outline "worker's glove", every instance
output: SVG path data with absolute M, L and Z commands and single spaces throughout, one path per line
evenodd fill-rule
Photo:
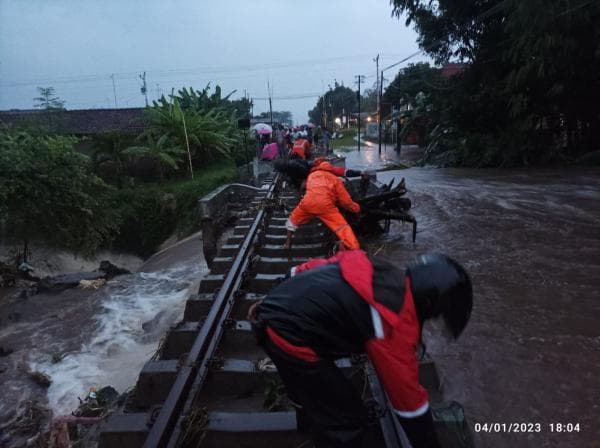
M 362 172 L 361 171 L 348 169 L 345 173 L 345 177 L 357 177 L 361 176 Z

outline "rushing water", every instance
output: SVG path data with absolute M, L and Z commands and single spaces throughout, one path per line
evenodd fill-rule
M 427 347 L 437 362 L 446 396 L 463 404 L 472 429 L 475 423 L 540 423 L 540 432 L 515 434 L 497 433 L 475 433 L 477 447 L 600 447 L 600 389 L 598 378 L 600 371 L 600 171 L 593 169 L 545 170 L 483 170 L 415 168 L 401 171 L 379 173 L 380 180 L 405 177 L 418 225 L 417 242 L 411 243 L 409 226 L 393 225 L 390 234 L 375 249 L 402 264 L 416 255 L 431 251 L 447 253 L 463 264 L 473 277 L 475 300 L 471 321 L 464 334 L 456 343 L 445 344 L 432 340 Z M 580 423 L 579 433 L 551 432 L 550 423 Z
M 46 418 L 30 420 L 30 406 L 48 406 L 54 415 L 68 414 L 79 405 L 78 397 L 84 398 L 91 387 L 110 385 L 122 393 L 134 385 L 140 370 L 154 352 L 169 326 L 181 318 L 186 299 L 196 288 L 207 268 L 201 253 L 201 240 L 195 235 L 150 259 L 137 273 L 117 277 L 97 291 L 76 288 L 57 294 L 41 294 L 1 307 L 0 346 L 11 348 L 15 352 L 0 359 L 0 446 L 21 446 L 47 422 Z M 29 378 L 28 371 L 45 372 L 53 381 L 47 389 L 37 385 Z M 22 433 L 23 418 L 32 429 Z
M 77 350 L 70 352 L 58 363 L 53 363 L 46 349 L 33 351 L 31 355 L 31 370 L 43 371 L 54 380 L 48 390 L 49 404 L 56 414 L 67 414 L 78 405 L 77 397 L 83 396 L 90 387 L 111 385 L 121 392 L 135 384 L 136 378 L 144 363 L 150 358 L 167 328 L 182 316 L 185 303 L 190 287 L 200 274 L 199 267 L 193 264 L 180 266 L 156 272 L 135 274 L 122 277 L 106 286 L 99 299 L 100 305 L 89 340 L 84 340 Z

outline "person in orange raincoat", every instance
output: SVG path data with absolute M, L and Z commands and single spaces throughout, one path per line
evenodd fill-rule
M 310 157 L 309 148 L 310 150 L 310 143 L 307 139 L 303 138 L 298 138 L 294 143 L 293 147 L 290 153 L 290 158 L 298 158 L 306 160 Z
M 306 193 L 300 203 L 292 212 L 286 221 L 287 235 L 286 248 L 290 249 L 293 234 L 299 226 L 307 223 L 317 216 L 330 230 L 334 232 L 343 245 L 344 249 L 352 250 L 361 248 L 358 241 L 350 226 L 339 211 L 338 206 L 355 213 L 360 213 L 360 206 L 353 201 L 342 182 L 337 176 L 334 168 L 329 162 L 322 162 L 312 169 L 306 180 Z

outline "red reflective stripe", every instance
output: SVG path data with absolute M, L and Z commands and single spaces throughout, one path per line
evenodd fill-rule
M 319 361 L 319 358 L 313 350 L 309 347 L 303 347 L 294 345 L 290 343 L 286 340 L 277 334 L 271 327 L 267 326 L 266 331 L 271 340 L 276 346 L 289 355 L 301 360 L 308 362 L 315 362 Z

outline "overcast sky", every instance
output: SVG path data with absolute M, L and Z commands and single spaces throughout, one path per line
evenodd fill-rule
M 118 107 L 144 106 L 138 75 L 145 71 L 149 100 L 155 99 L 159 93 L 168 94 L 172 87 L 192 86 L 201 90 L 208 82 L 221 85 L 225 93 L 237 89 L 235 98 L 246 93 L 255 99 L 254 113 L 268 110 L 267 93 L 267 82 L 272 86 L 274 110 L 291 110 L 296 122 L 305 122 L 318 97 L 335 80 L 354 87 L 354 75 L 367 75 L 367 86 L 375 82 L 375 55 L 381 53 L 380 66 L 387 66 L 418 50 L 415 31 L 404 27 L 404 21 L 391 18 L 391 7 L 388 0 L 24 0 L 0 0 L 0 109 L 31 108 L 39 86 L 53 86 L 69 109 L 114 107 L 113 73 Z M 385 73 L 386 78 L 394 79 L 395 69 Z M 410 61 L 414 62 L 425 59 L 419 56 Z

